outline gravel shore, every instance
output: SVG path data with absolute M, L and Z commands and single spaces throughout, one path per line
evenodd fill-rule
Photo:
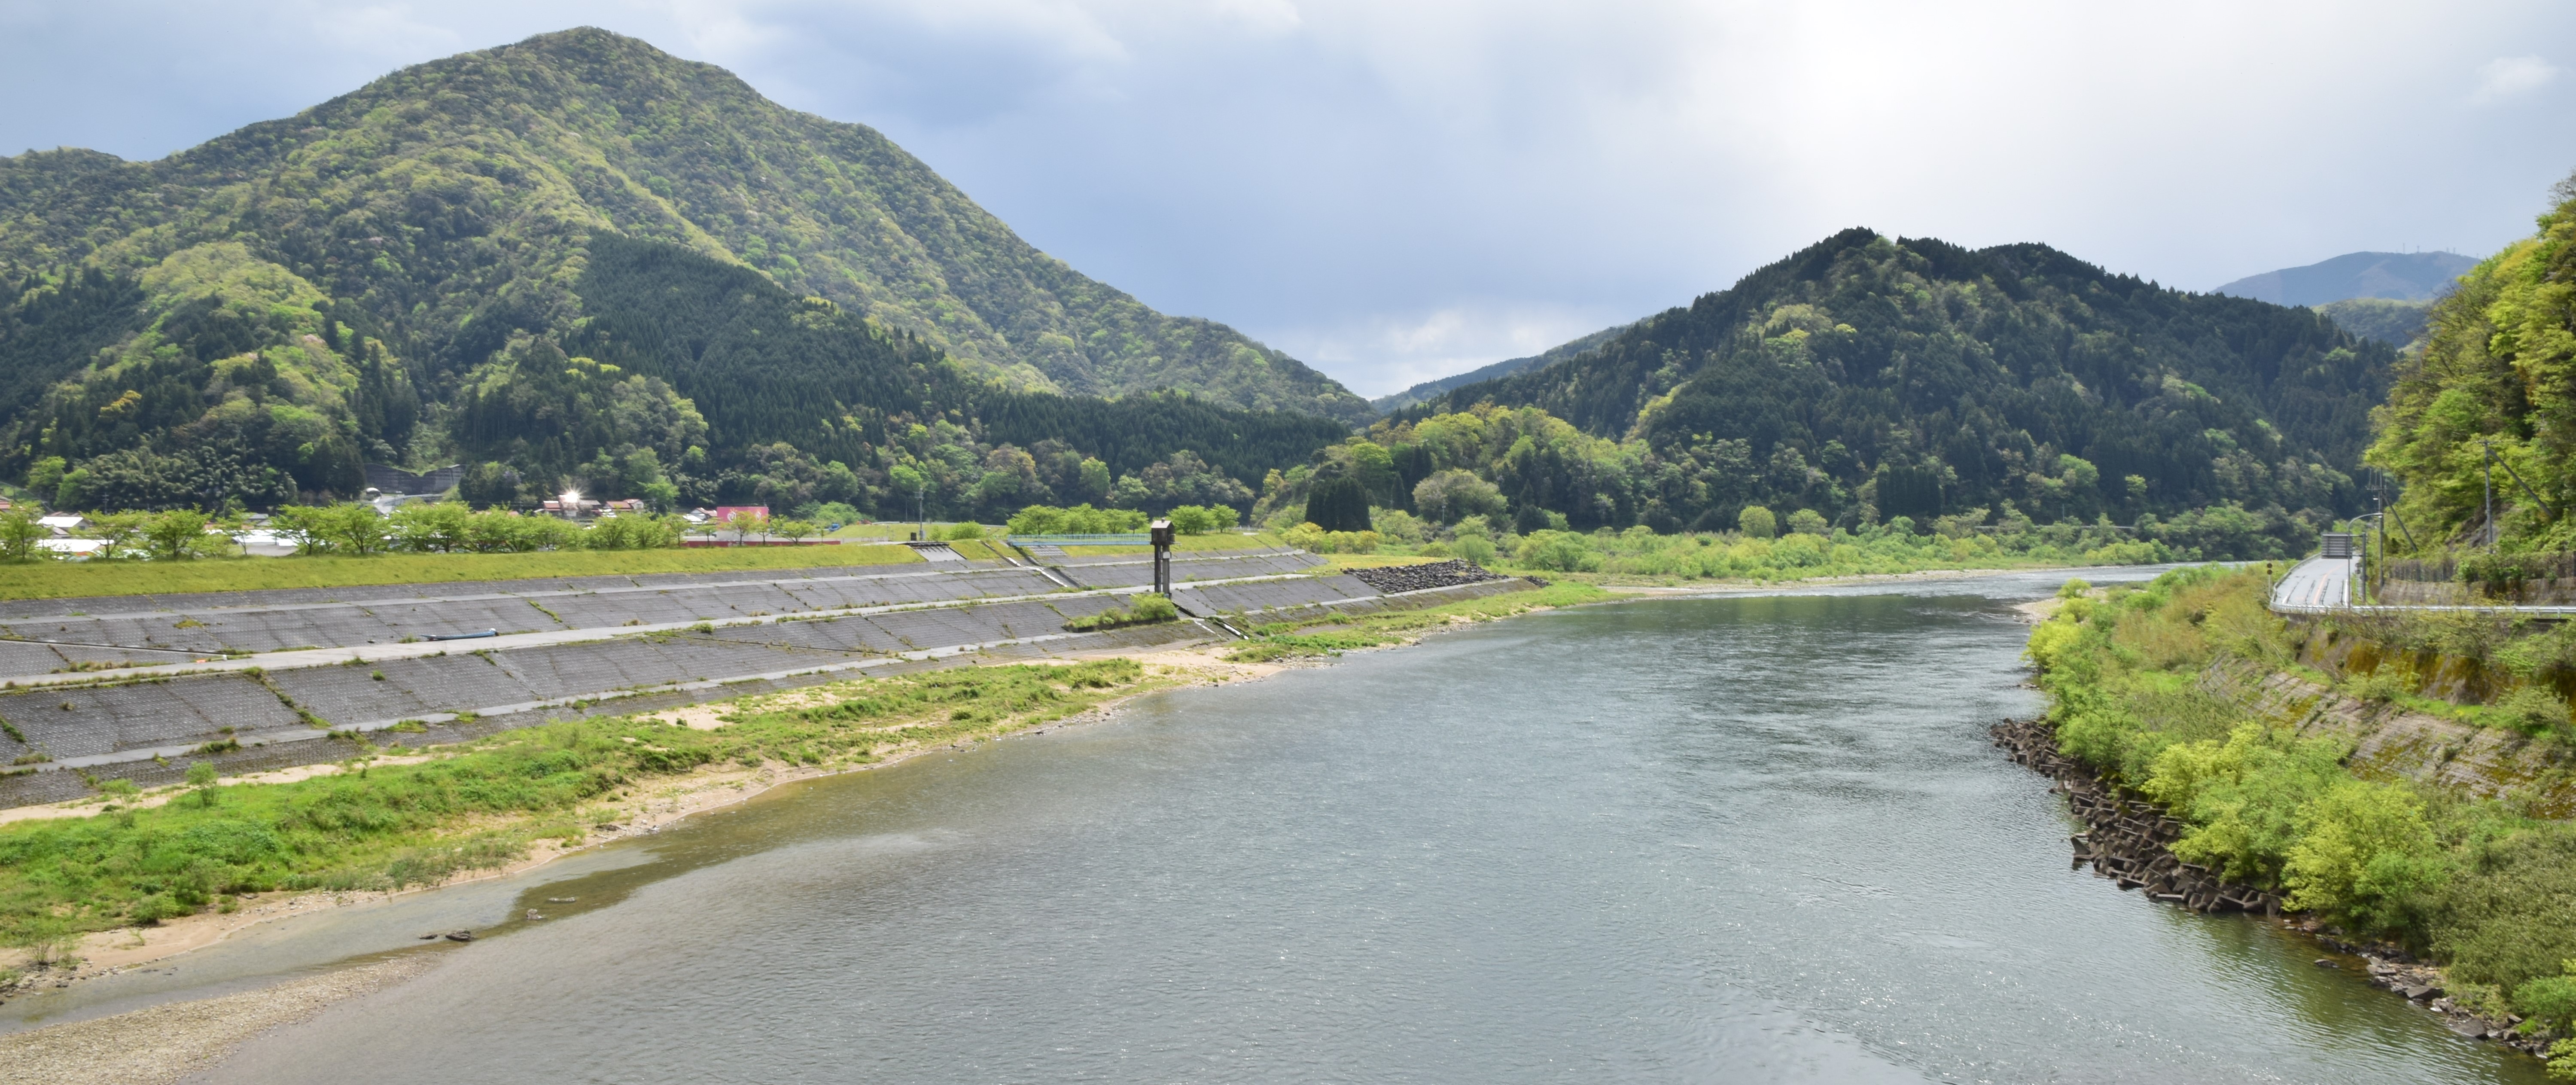
M 332 1003 L 367 994 L 416 975 L 435 963 L 434 954 L 410 953 L 393 959 L 212 999 L 156 1006 L 120 1015 L 46 1027 L 0 1037 L 0 1083 L 43 1082 L 52 1085 L 165 1085 L 197 1071 L 212 1067 L 244 1041 L 261 1032 L 310 1019 Z

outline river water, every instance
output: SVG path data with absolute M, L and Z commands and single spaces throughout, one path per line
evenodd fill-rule
M 505 883 L 445 892 L 180 961 L 206 985 L 403 941 L 437 922 L 497 923 L 532 906 L 549 915 L 458 948 L 425 977 L 255 1040 L 210 1078 L 222 1082 L 1055 1082 L 1059 1081 L 2394 1082 L 2540 1081 L 2536 1063 L 2452 1036 L 2402 1001 L 2310 963 L 2317 948 L 2255 920 L 2188 915 L 2069 868 L 2069 820 L 2045 783 L 1988 745 L 1989 723 L 2030 710 L 2009 603 L 2047 593 L 2057 576 L 2015 575 L 1893 588 L 1648 601 L 1535 615 L 1247 684 L 1154 694 L 1108 721 L 807 784 Z

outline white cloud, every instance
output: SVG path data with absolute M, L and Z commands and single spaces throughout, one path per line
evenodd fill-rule
M 2478 68 L 2479 83 L 2471 98 L 2471 102 L 2482 105 L 2500 103 L 2526 97 L 2549 85 L 2563 72 L 2537 56 L 2497 57 Z
M 1539 303 L 1519 305 L 1476 303 L 1449 305 L 1425 312 L 1373 315 L 1336 325 L 1279 330 L 1273 344 L 1341 381 L 1361 396 L 1374 397 L 1404 390 L 1412 385 L 1465 371 L 1506 358 L 1533 355 L 1571 339 L 1634 318 L 1637 314 L 1602 310 L 1588 311 Z
M 2547 185 L 2576 163 L 2576 111 L 2478 108 L 2562 93 L 2559 69 L 2536 57 L 2497 57 L 2576 37 L 2576 7 L 2552 0 L 2467 0 L 2446 7 L 2388 0 L 2181 0 L 2145 7 L 2020 0 L 1811 0 L 1793 6 L 1744 0 L 634 0 L 362 0 L 363 8 L 306 0 L 0 0 L 0 149 L 68 143 L 151 157 L 342 92 L 393 66 L 579 24 L 600 25 L 733 70 L 786 105 L 886 131 L 1043 249 L 1163 310 L 1224 320 L 1372 391 L 1514 355 L 1706 293 L 1847 225 L 1976 245 L 2041 240 L 2118 271 L 2199 287 L 2359 249 L 2441 246 L 2478 254 L 2525 231 Z M 277 42 L 310 42 L 290 63 L 237 60 L 278 55 Z

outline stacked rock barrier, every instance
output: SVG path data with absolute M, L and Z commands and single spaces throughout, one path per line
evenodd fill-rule
M 1462 560 L 1451 560 L 1431 564 L 1393 565 L 1353 570 L 1351 575 L 1382 592 L 1390 593 L 1448 587 L 1508 578 Z
M 2070 837 L 2076 868 L 2091 864 L 2096 874 L 2116 881 L 2121 889 L 2143 889 L 2152 899 L 2202 912 L 2256 912 L 2277 917 L 2283 903 L 2276 893 L 2225 881 L 2210 869 L 2180 860 L 2169 849 L 2186 827 L 2150 802 L 2121 794 L 2084 765 L 2058 751 L 2053 730 L 2038 720 L 2007 720 L 1991 728 L 1996 745 L 2007 750 L 2014 761 L 2052 778 L 2052 792 L 2065 794 L 2070 808 L 2086 825 L 2086 831 Z

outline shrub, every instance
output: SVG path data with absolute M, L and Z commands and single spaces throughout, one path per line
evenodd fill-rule
M 1373 530 L 1377 531 L 1382 539 L 1404 544 L 1420 544 L 1428 535 L 1428 528 L 1422 520 L 1401 510 L 1391 509 L 1373 509 L 1372 514 Z
M 2297 809 L 2298 840 L 2290 849 L 2282 881 L 2291 890 L 2290 905 L 2358 921 L 2371 930 L 2394 930 L 2403 926 L 2408 900 L 2439 883 L 2447 872 L 2422 803 L 2403 787 L 2346 778 Z
M 1174 620 L 1179 614 L 1177 607 L 1168 597 L 1157 593 L 1141 593 L 1130 597 L 1125 607 L 1114 607 L 1098 613 L 1069 619 L 1066 628 L 1078 631 L 1095 631 Z
M 2525 734 L 2539 735 L 2566 728 L 2570 721 L 2568 703 L 2551 689 L 2539 684 L 2529 684 L 2514 690 L 2498 701 L 2494 707 L 2495 715 L 2500 716 L 2507 725 Z
M 1756 539 L 1772 539 L 1777 533 L 1777 520 L 1770 509 L 1760 506 L 1748 506 L 1739 513 L 1737 520 L 1739 531 L 1746 537 Z
M 1209 506 L 1183 505 L 1173 509 L 1167 516 L 1177 534 L 1196 535 L 1234 528 L 1239 523 L 1239 516 L 1234 508 L 1227 506 Z
M 276 531 L 294 541 L 301 555 L 334 554 L 365 556 L 384 552 L 391 543 L 386 519 L 370 505 L 352 503 L 327 506 L 284 506 L 274 514 L 271 524 Z
M 1587 546 L 1582 536 L 1556 531 L 1543 531 L 1524 537 L 1515 552 L 1515 561 L 1524 566 L 1548 570 L 1571 572 L 1598 571 L 1602 566 L 1602 558 Z
M 1499 515 L 1504 511 L 1506 503 L 1498 488 L 1469 471 L 1452 468 L 1434 472 L 1415 485 L 1412 495 L 1415 508 L 1424 516 L 1435 522 L 1454 523 L 1469 517 L 1487 517 Z
M 26 562 L 49 556 L 51 552 L 36 545 L 48 536 L 49 531 L 38 522 L 39 516 L 35 510 L 24 506 L 17 506 L 0 513 L 0 560 L 15 562 Z
M 680 545 L 684 534 L 676 519 L 669 520 L 637 514 L 601 518 L 585 530 L 581 530 L 578 537 L 582 547 L 595 550 L 632 550 L 665 548 Z M 533 524 L 538 521 L 563 522 L 545 518 L 522 518 Z M 781 521 L 780 526 L 792 522 Z
M 1125 509 L 1098 509 L 1086 503 L 1069 508 L 1036 505 L 1026 506 L 1009 519 L 1006 529 L 1010 535 L 1108 534 L 1143 531 L 1150 518 L 1141 511 Z
M 1793 533 L 1814 536 L 1825 536 L 1829 530 L 1829 524 L 1820 513 L 1811 509 L 1797 509 L 1787 517 L 1788 529 Z
M 2563 1033 L 2576 1026 L 2576 974 L 2576 959 L 2561 962 L 2562 974 L 2529 980 L 2512 989 L 2512 1003 L 2519 1012 L 2537 1020 L 2553 1031 Z

